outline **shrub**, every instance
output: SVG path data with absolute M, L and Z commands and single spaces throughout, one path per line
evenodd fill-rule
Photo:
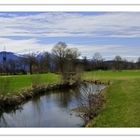
M 97 90 L 95 91 L 93 87 L 89 87 L 91 88 L 82 88 L 82 96 L 80 98 L 78 104 L 79 102 L 78 110 L 79 114 L 78 114 L 84 121 L 86 123 L 90 120 L 94 118 L 96 116 L 97 116 L 103 106 L 104 102 L 105 102 L 105 98 L 103 94 L 102 95 L 101 90 Z

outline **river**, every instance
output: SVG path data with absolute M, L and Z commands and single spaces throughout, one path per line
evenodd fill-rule
M 72 109 L 77 107 L 78 106 L 79 98 L 84 94 L 81 89 L 84 88 L 91 88 L 91 87 L 96 91 L 104 88 L 105 87 L 101 85 L 90 84 L 86 85 L 81 85 L 77 88 L 72 89 L 55 91 L 51 91 L 41 96 L 38 96 L 27 102 L 23 104 L 17 109 L 13 111 L 8 112 L 3 112 L 1 116 L 0 117 L 0 127 L 80 127 L 84 126 L 84 121 L 80 118 L 76 112 L 72 111 Z

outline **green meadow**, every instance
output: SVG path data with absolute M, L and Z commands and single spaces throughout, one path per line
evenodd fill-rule
M 99 115 L 95 118 L 89 122 L 88 127 L 140 127 L 140 70 L 126 70 L 124 71 L 98 71 L 84 72 L 82 76 L 83 79 L 94 80 L 111 81 L 111 85 L 110 85 L 105 89 L 104 94 L 106 98 L 106 102 Z M 23 75 L 7 76 L 1 76 L 0 79 L 0 88 L 1 94 L 8 95 L 16 94 L 19 91 L 29 87 L 31 87 L 32 83 L 39 84 L 37 83 L 45 84 L 56 83 L 60 82 L 60 76 L 56 74 L 49 73 L 47 74 Z
M 84 74 L 84 77 L 87 79 L 107 80 L 109 80 L 111 81 L 111 85 L 107 88 L 106 88 L 105 92 L 106 102 L 102 110 L 98 116 L 94 119 L 89 122 L 88 126 L 91 127 L 140 127 L 140 71 L 136 71 L 132 70 L 134 71 L 124 71 L 118 72 L 108 71 L 104 71 L 88 72 Z
M 41 74 L 25 75 L 19 75 L 1 76 L 0 79 L 0 94 L 7 95 L 16 94 L 19 92 L 17 91 L 22 91 L 24 89 L 29 88 L 33 85 L 31 84 L 49 84 L 56 83 L 60 82 L 60 76 L 56 74 L 50 73 L 46 73 L 48 74 Z

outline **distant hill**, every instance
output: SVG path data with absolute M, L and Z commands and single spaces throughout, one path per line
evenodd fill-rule
M 6 54 L 7 61 L 12 60 L 10 59 L 14 60 L 17 60 L 21 57 L 11 52 L 2 51 L 1 53 L 0 51 L 0 64 L 3 60 L 3 56 Z
M 105 62 L 109 64 L 113 64 L 114 62 L 114 60 L 106 60 Z
M 18 60 L 23 56 L 25 55 L 18 55 L 12 52 L 9 52 L 3 51 L 1 52 L 0 53 L 0 64 L 3 60 L 3 56 L 6 54 L 7 61 L 12 59 L 13 60 Z M 44 54 L 45 53 L 39 53 L 36 58 L 39 60 Z M 105 62 L 109 64 L 113 64 L 114 60 L 106 60 Z M 51 54 L 50 53 L 46 53 L 50 56 L 51 58 Z M 90 59 L 87 61 L 92 61 Z

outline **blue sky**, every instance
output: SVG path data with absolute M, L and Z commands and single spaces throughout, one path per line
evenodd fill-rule
M 95 52 L 100 52 L 103 57 L 108 60 L 113 58 L 117 55 L 119 55 L 130 60 L 136 60 L 140 55 L 140 12 L 0 12 L 0 45 L 1 43 L 0 51 L 2 51 L 5 45 L 7 51 L 11 51 L 13 52 L 23 54 L 21 53 L 37 52 L 48 51 L 50 52 L 52 48 L 57 42 L 62 41 L 66 42 L 69 47 L 74 47 L 78 48 L 82 56 L 87 56 L 88 58 L 92 58 Z

